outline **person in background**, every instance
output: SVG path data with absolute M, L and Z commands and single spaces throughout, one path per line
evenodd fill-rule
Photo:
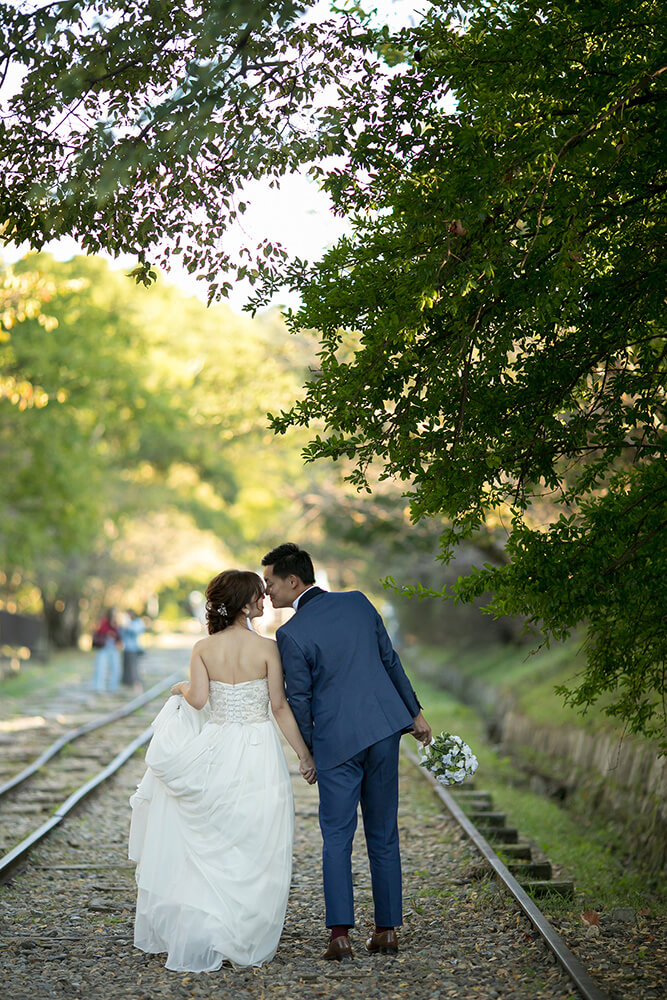
M 139 638 L 145 630 L 145 625 L 143 621 L 134 610 L 130 609 L 127 613 L 126 622 L 119 628 L 123 645 L 122 676 L 122 684 L 137 690 L 141 690 L 141 683 L 139 675 L 139 658 L 143 651 L 140 644 Z
M 96 651 L 93 685 L 95 691 L 113 693 L 118 690 L 121 677 L 121 660 L 120 656 L 121 642 L 121 636 L 114 610 L 109 608 L 103 615 L 93 635 L 93 646 Z

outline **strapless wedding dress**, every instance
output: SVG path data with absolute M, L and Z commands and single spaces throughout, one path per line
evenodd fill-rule
M 201 712 L 192 708 L 182 696 L 171 696 L 153 723 L 154 733 L 146 754 L 147 771 L 130 801 L 132 808 L 129 855 L 136 862 L 137 900 L 134 944 L 145 952 L 167 953 L 166 968 L 179 971 L 216 971 L 225 959 L 239 966 L 262 965 L 275 955 L 283 926 L 291 878 L 294 814 L 291 783 L 279 736 L 269 714 L 268 684 L 265 678 L 233 685 L 211 681 L 209 703 Z

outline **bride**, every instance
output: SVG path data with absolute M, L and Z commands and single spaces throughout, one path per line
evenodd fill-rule
M 250 620 L 263 614 L 264 582 L 254 573 L 228 569 L 214 578 L 206 589 L 208 637 L 194 644 L 190 666 L 190 681 L 175 685 L 168 701 L 153 723 L 154 734 L 146 754 L 147 770 L 132 799 L 129 857 L 136 862 L 137 899 L 134 945 L 145 952 L 167 953 L 166 968 L 178 971 L 215 971 L 227 960 L 239 966 L 255 966 L 270 961 L 276 952 L 283 925 L 291 878 L 294 813 L 290 778 L 280 741 L 268 713 L 269 700 L 274 719 L 299 758 L 300 771 L 311 785 L 317 778 L 313 759 L 303 740 L 285 696 L 281 662 L 275 642 L 257 635 L 249 626 Z

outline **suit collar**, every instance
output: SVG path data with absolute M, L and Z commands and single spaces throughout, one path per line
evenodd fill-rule
M 313 586 L 308 590 L 303 592 L 299 599 L 296 611 L 300 611 L 310 600 L 326 592 L 318 586 Z

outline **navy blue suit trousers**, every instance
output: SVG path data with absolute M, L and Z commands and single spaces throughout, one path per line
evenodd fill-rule
M 396 733 L 360 751 L 347 761 L 318 773 L 320 802 L 319 816 L 323 839 L 322 863 L 327 926 L 341 925 L 354 927 L 354 902 L 350 859 L 357 822 L 357 808 L 360 802 L 370 868 L 376 926 L 395 927 L 402 923 L 401 867 L 397 819 L 398 799 L 398 758 L 400 733 Z

